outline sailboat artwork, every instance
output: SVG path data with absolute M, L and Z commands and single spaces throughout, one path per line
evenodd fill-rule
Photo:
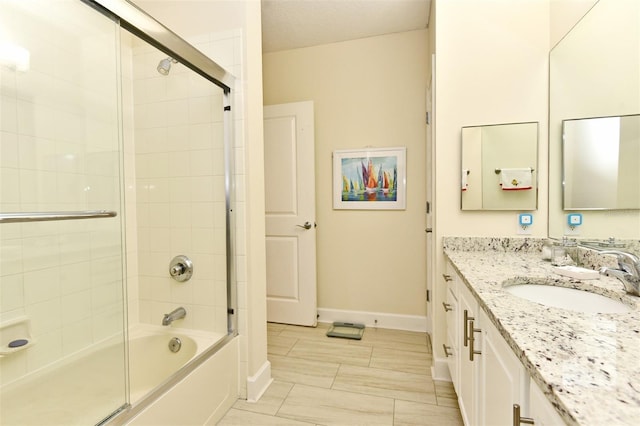
M 352 158 L 342 159 L 342 176 L 343 180 L 342 201 L 397 201 L 397 157 L 378 157 L 376 158 Z
M 389 209 L 404 208 L 404 191 L 404 187 L 405 148 L 398 149 L 374 149 L 363 151 L 335 151 L 334 156 L 334 181 L 338 178 L 341 184 L 339 196 L 339 205 L 334 208 L 366 208 Z M 379 204 L 376 206 L 369 206 L 369 204 Z M 402 197 L 402 203 L 398 203 Z M 333 190 L 337 192 L 338 187 Z

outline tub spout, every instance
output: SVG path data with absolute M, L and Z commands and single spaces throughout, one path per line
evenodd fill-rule
M 167 314 L 164 314 L 164 316 L 162 322 L 162 326 L 166 326 L 170 325 L 173 321 L 184 318 L 186 315 L 186 310 L 182 307 L 180 307 Z

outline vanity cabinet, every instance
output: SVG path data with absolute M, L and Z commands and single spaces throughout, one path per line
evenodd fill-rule
M 566 424 L 538 386 L 532 379 L 530 385 L 530 408 L 531 418 L 534 419 L 536 426 L 556 426 Z
M 459 355 L 458 336 L 458 313 L 457 276 L 450 263 L 447 263 L 447 269 L 443 277 L 446 289 L 446 296 L 442 306 L 445 312 L 447 327 L 447 334 L 446 341 L 443 348 L 445 354 L 447 358 L 447 363 L 454 387 L 459 385 L 458 378 L 458 365 L 456 361 Z
M 447 289 L 445 306 L 447 323 L 447 342 L 445 349 L 450 372 L 457 395 L 461 413 L 465 425 L 504 425 L 527 424 L 532 417 L 537 425 L 561 425 L 565 424 L 544 395 L 531 380 L 527 371 L 487 315 L 480 307 L 471 292 L 451 265 L 447 262 L 446 275 L 450 275 L 450 281 L 445 278 Z M 513 421 L 516 414 L 520 416 L 520 422 Z
M 477 317 L 477 304 L 475 299 L 462 281 L 458 279 L 458 302 L 459 336 L 458 340 L 460 349 L 457 361 L 459 370 L 459 385 L 457 389 L 462 417 L 467 425 L 478 425 L 478 391 L 481 370 L 480 366 L 481 325 Z
M 527 413 L 527 405 L 522 394 L 529 379 L 526 370 L 486 315 L 485 311 L 480 311 L 478 315 L 482 325 L 482 338 L 481 371 L 478 389 L 479 401 L 479 420 L 476 424 L 485 425 L 508 425 L 513 424 L 514 404 L 518 404 L 521 408 L 521 416 Z

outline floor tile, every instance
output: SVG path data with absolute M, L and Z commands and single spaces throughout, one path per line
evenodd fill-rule
M 393 399 L 334 390 L 324 389 L 302 385 L 295 385 L 289 394 L 278 413 L 278 417 L 285 417 L 307 422 L 325 425 L 393 425 L 393 417 L 394 403 Z
M 366 366 L 368 365 L 371 357 L 372 347 L 358 346 L 346 344 L 335 344 L 331 342 L 307 340 L 299 340 L 289 352 L 288 356 L 298 358 L 321 361 Z
M 427 346 L 427 340 L 428 336 L 427 333 L 400 330 L 396 330 L 377 328 L 366 328 L 362 341 L 379 341 L 404 343 Z
M 342 365 L 333 384 L 332 389 L 368 394 L 424 403 L 436 404 L 435 385 L 429 376 L 389 370 Z
M 264 414 L 275 415 L 284 401 L 294 384 L 285 382 L 274 381 L 262 396 L 258 402 L 248 402 L 245 400 L 240 399 L 234 404 L 233 408 Z
M 266 415 L 232 408 L 226 414 L 221 421 L 216 424 L 219 426 L 305 426 L 314 425 L 314 423 L 307 423 L 285 418 Z
M 431 376 L 432 355 L 428 354 L 381 348 L 374 347 L 372 352 L 371 359 L 369 366 L 375 368 L 387 369 Z
M 280 381 L 303 384 L 325 388 L 331 387 L 338 370 L 339 364 L 330 362 L 314 361 L 276 355 L 269 355 L 268 358 L 271 364 L 271 373 L 273 378 Z
M 285 337 L 308 340 L 316 340 L 340 344 L 348 344 L 348 339 L 335 338 L 327 337 L 326 334 L 329 328 L 329 324 L 318 324 L 318 327 L 312 327 L 294 326 L 290 325 L 280 332 L 280 337 Z
M 435 383 L 437 405 L 459 408 L 458 402 L 457 395 L 451 382 L 437 381 L 433 383 Z
M 268 343 L 267 350 L 268 354 L 287 355 L 288 353 L 298 340 L 295 338 L 278 336 L 268 337 Z
M 267 331 L 269 332 L 278 333 L 286 329 L 287 325 L 283 324 L 268 322 L 267 325 Z
M 425 354 L 430 354 L 431 352 L 426 344 L 414 344 L 410 343 L 398 342 L 379 340 L 363 340 L 361 341 L 353 340 L 349 343 L 353 345 L 376 347 L 374 348 L 392 349 L 410 352 L 417 352 Z
M 444 407 L 428 404 L 424 404 L 400 400 L 396 400 L 394 412 L 394 426 L 463 426 L 463 422 L 459 410 L 449 407 Z
M 434 382 L 431 377 L 432 353 L 430 335 L 423 333 L 367 327 L 361 340 L 326 337 L 330 324 L 318 324 L 317 328 L 267 323 L 268 357 L 274 382 L 257 403 L 238 400 L 219 425 L 289 425 L 293 426 L 356 425 L 462 425 L 455 390 L 450 382 Z
M 272 323 L 267 323 L 267 336 L 268 340 L 275 337 L 278 337 L 282 331 L 286 328 L 286 325 L 282 324 Z

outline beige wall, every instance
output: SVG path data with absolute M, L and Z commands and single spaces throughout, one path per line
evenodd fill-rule
M 571 29 L 595 4 L 599 0 L 550 0 L 550 48 L 556 45 Z
M 310 100 L 315 104 L 316 171 L 318 298 L 319 308 L 425 316 L 424 294 L 426 285 L 424 216 L 425 196 L 425 94 L 430 68 L 427 31 L 422 30 L 265 54 L 263 58 L 264 105 Z M 335 149 L 407 146 L 407 209 L 402 211 L 376 211 L 332 210 L 332 153 Z
M 436 277 L 440 277 L 444 269 L 444 259 L 441 253 L 442 236 L 512 236 L 517 234 L 517 211 L 498 212 L 492 211 L 464 212 L 460 210 L 460 133 L 463 126 L 536 121 L 540 123 L 538 156 L 539 180 L 538 208 L 534 213 L 533 236 L 546 236 L 547 212 L 547 99 L 549 32 L 549 5 L 547 1 L 525 2 L 461 0 L 457 1 L 437 0 L 436 5 L 436 138 L 435 177 L 437 184 L 435 204 L 436 260 Z M 442 309 L 435 308 L 433 324 L 435 360 L 445 357 L 441 349 L 445 336 L 445 321 Z M 439 306 L 446 296 L 444 284 L 441 279 L 434 283 L 434 306 Z
M 550 218 L 549 235 L 559 239 L 565 232 L 565 218 L 567 212 L 562 210 L 562 177 L 561 150 L 562 120 L 566 119 L 636 114 L 640 108 L 640 68 L 640 55 L 637 31 L 640 13 L 640 4 L 634 0 L 601 0 L 570 34 L 551 52 L 550 85 L 550 151 L 551 155 L 549 172 L 550 180 Z M 637 211 L 581 211 L 584 217 L 580 232 L 581 238 L 637 238 L 640 234 L 640 216 Z

